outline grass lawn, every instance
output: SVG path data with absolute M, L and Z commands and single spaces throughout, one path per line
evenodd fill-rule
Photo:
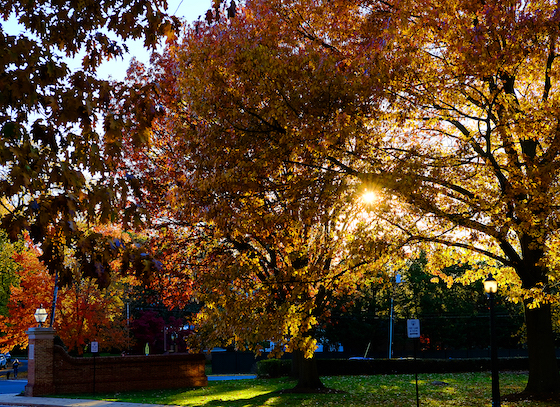
M 280 390 L 292 388 L 296 383 L 286 378 L 278 379 L 262 379 L 209 382 L 208 387 L 195 389 L 146 391 L 114 394 L 80 395 L 80 398 L 90 398 L 114 401 L 206 407 L 227 406 L 232 407 L 283 406 L 324 406 L 349 407 L 376 406 L 391 407 L 416 406 L 415 375 L 378 375 L 374 376 L 346 376 L 322 378 L 324 385 L 344 392 L 329 394 L 280 394 Z M 418 375 L 420 405 L 437 407 L 454 406 L 491 406 L 491 379 L 489 371 L 479 373 L 445 374 L 422 374 Z M 521 391 L 526 384 L 527 374 L 517 372 L 502 372 L 500 376 L 501 395 L 505 395 Z M 516 402 L 502 401 L 502 407 L 524 406 L 529 407 L 560 407 L 560 403 L 521 400 Z

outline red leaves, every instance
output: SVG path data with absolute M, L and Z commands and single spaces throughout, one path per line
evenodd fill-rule
M 81 353 L 85 344 L 93 340 L 98 340 L 103 348 L 124 347 L 127 339 L 120 300 L 123 293 L 118 291 L 113 284 L 108 290 L 100 290 L 94 280 L 78 273 L 73 276 L 74 278 L 66 282 L 67 286 L 59 291 L 56 318 L 54 326 L 66 346 Z M 6 333 L 0 340 L 0 346 L 10 349 L 17 345 L 25 347 L 27 343 L 26 329 L 36 325 L 33 316 L 34 310 L 42 303 L 48 310 L 52 300 L 54 285 L 54 277 L 48 274 L 46 268 L 39 260 L 37 252 L 29 242 L 25 243 L 21 242 L 22 250 L 14 254 L 14 259 L 20 267 L 17 272 L 18 282 L 11 287 L 11 294 L 9 298 L 7 316 L 0 316 L 0 330 Z M 57 250 L 57 246 L 52 244 L 46 250 Z
M 214 20 L 214 12 L 213 14 L 212 10 L 207 10 L 206 14 L 205 15 L 205 19 L 208 24 L 211 24 Z
M 8 316 L 0 315 L 0 331 L 7 333 L 0 338 L 0 345 L 5 349 L 10 349 L 14 346 L 19 345 L 23 347 L 27 346 L 27 336 L 25 332 L 28 328 L 36 325 L 33 315 L 35 310 L 41 304 L 47 305 L 51 303 L 54 284 L 54 278 L 47 273 L 44 267 L 38 260 L 36 251 L 33 248 L 25 249 L 14 255 L 14 259 L 18 264 L 20 268 L 17 273 L 19 282 L 12 287 L 8 305 Z

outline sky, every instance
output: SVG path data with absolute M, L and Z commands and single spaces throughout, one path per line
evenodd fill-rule
M 140 40 L 137 41 L 127 41 L 126 43 L 129 49 L 129 53 L 124 55 L 123 58 L 116 58 L 102 64 L 98 71 L 98 77 L 106 79 L 111 78 L 117 80 L 123 80 L 131 60 L 135 56 L 139 61 L 147 63 L 151 54 L 143 46 L 143 42 Z M 168 5 L 167 12 L 187 21 L 189 23 L 197 20 L 199 16 L 203 16 L 208 9 L 211 8 L 212 0 L 168 0 Z M 5 32 L 14 35 L 21 32 L 23 28 L 17 24 L 16 20 L 12 18 L 6 22 L 2 21 L 2 26 Z M 72 60 L 67 60 L 67 64 L 71 69 L 80 67 L 81 56 L 78 56 Z

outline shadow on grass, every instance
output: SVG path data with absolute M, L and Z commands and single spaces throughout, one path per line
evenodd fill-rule
M 375 376 L 342 376 L 322 378 L 324 385 L 338 392 L 328 394 L 298 393 L 290 392 L 295 386 L 297 382 L 286 378 L 276 379 L 255 379 L 232 381 L 210 382 L 207 387 L 192 389 L 162 390 L 111 394 L 81 395 L 77 398 L 90 398 L 124 402 L 154 404 L 179 405 L 193 407 L 243 407 L 272 406 L 300 407 L 314 405 L 324 407 L 344 407 L 369 406 L 398 407 L 416 405 L 415 378 L 411 375 L 377 375 Z M 421 406 L 438 407 L 445 407 L 461 405 L 472 407 L 488 407 L 491 397 L 491 376 L 489 372 L 472 372 L 459 374 L 427 374 L 419 375 L 419 397 Z M 501 376 L 501 389 L 504 396 L 520 391 L 525 387 L 527 379 L 526 374 L 508 374 L 504 372 Z M 503 404 L 508 407 L 550 407 L 559 405 L 551 400 L 512 399 Z
M 301 406 L 304 401 L 319 396 L 330 397 L 324 394 L 295 393 L 291 392 L 297 382 L 287 379 L 279 379 L 274 381 L 266 380 L 250 380 L 216 384 L 210 383 L 208 387 L 187 391 L 165 399 L 166 404 L 186 405 L 196 407 L 203 407 L 226 406 L 237 407 L 246 406 L 250 407 L 265 406 Z
M 251 407 L 274 406 L 297 406 L 301 405 L 301 400 L 298 402 L 291 397 L 288 399 L 276 392 L 266 394 L 257 396 L 250 398 L 241 398 L 234 400 L 228 400 L 216 399 L 207 401 L 200 404 L 189 404 L 188 407 L 221 407 L 225 406 L 232 407 Z

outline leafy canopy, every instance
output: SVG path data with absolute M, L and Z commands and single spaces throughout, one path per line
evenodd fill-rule
M 227 195 L 243 189 L 259 190 L 287 164 L 298 169 L 298 176 L 311 178 L 326 170 L 348 175 L 364 186 L 385 190 L 390 196 L 391 219 L 408 245 L 435 244 L 447 246 L 446 263 L 478 256 L 489 266 L 498 264 L 510 267 L 494 271 L 504 280 L 528 290 L 512 294 L 550 302 L 554 297 L 547 296 L 556 279 L 557 257 L 558 130 L 557 37 L 559 12 L 554 1 L 515 2 L 430 1 L 394 2 L 345 1 L 313 2 L 304 0 L 285 2 L 248 1 L 235 18 L 187 28 L 182 39 L 170 50 L 180 117 L 192 127 L 185 130 L 184 122 L 174 121 L 186 133 L 182 147 L 191 173 L 201 181 L 196 188 L 206 195 L 205 208 L 217 220 L 229 216 Z M 479 268 L 471 278 L 480 278 L 489 270 Z M 303 180 L 295 193 L 302 192 Z
M 393 233 L 402 244 L 425 249 L 432 269 L 462 261 L 476 263 L 464 280 L 480 279 L 491 269 L 508 288 L 512 298 L 525 301 L 531 365 L 528 389 L 539 392 L 558 391 L 560 380 L 554 356 L 549 303 L 557 300 L 558 256 L 558 185 L 560 161 L 560 130 L 558 67 L 560 12 L 558 2 L 547 0 L 515 1 L 428 0 L 398 1 L 249 0 L 240 5 L 234 18 L 213 18 L 186 28 L 182 38 L 171 45 L 162 78 L 173 76 L 174 109 L 170 109 L 166 126 L 182 139 L 184 203 L 196 202 L 201 212 L 221 226 L 246 209 L 237 198 L 271 190 L 272 179 L 298 177 L 287 191 L 296 198 L 316 176 L 330 172 L 346 178 L 346 184 L 382 190 L 388 198 L 379 216 L 393 227 Z
M 113 98 L 119 99 L 111 83 L 97 78 L 95 72 L 101 61 L 122 56 L 127 51 L 124 40 L 144 37 L 145 46 L 153 48 L 162 35 L 170 33 L 178 24 L 177 20 L 164 14 L 165 0 L 102 1 L 85 0 L 73 3 L 47 1 L 19 2 L 8 0 L 0 2 L 0 14 L 4 19 L 15 18 L 27 31 L 16 34 L 7 33 L 0 25 L 0 168 L 0 194 L 3 207 L 0 224 L 12 240 L 16 240 L 22 231 L 27 230 L 34 241 L 42 243 L 42 257 L 51 272 L 60 274 L 60 284 L 68 284 L 72 278 L 72 272 L 64 267 L 64 248 L 70 246 L 80 252 L 84 274 L 97 279 L 101 286 L 109 284 L 107 258 L 122 255 L 122 250 L 115 250 L 109 241 L 91 242 L 76 225 L 80 222 L 93 224 L 119 220 L 118 208 L 127 209 L 123 221 L 131 225 L 137 204 L 130 196 L 131 184 L 123 177 L 118 177 L 112 157 L 119 149 L 120 143 L 113 130 L 123 123 L 120 119 L 107 114 Z M 71 72 L 63 57 L 82 57 L 82 66 Z M 141 268 L 144 273 L 152 267 L 145 263 Z

